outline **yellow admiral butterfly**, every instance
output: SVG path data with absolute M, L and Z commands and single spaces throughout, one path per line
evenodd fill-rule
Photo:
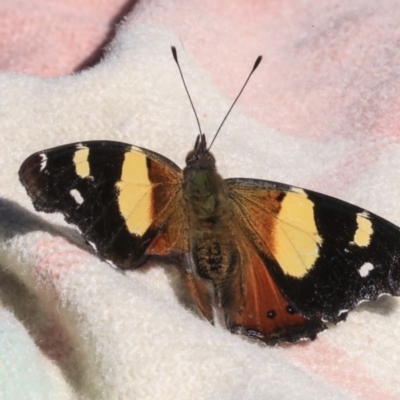
M 27 158 L 20 168 L 19 177 L 38 211 L 61 212 L 67 221 L 77 226 L 86 240 L 109 262 L 122 269 L 139 268 L 149 256 L 179 256 L 181 273 L 194 302 L 207 320 L 213 322 L 215 306 L 222 310 L 227 326 L 231 331 L 257 338 L 268 344 L 286 341 L 293 342 L 303 338 L 314 339 L 318 332 L 326 328 L 325 322 L 337 322 L 345 319 L 349 311 L 362 301 L 375 299 L 381 294 L 400 295 L 400 229 L 391 223 L 365 210 L 329 196 L 280 183 L 253 179 L 223 179 L 216 171 L 215 159 L 207 146 L 205 134 L 199 133 L 194 148 L 186 157 L 186 167 L 182 170 L 171 161 L 147 149 L 112 141 L 90 141 L 66 145 L 38 152 Z M 246 82 L 260 62 L 260 56 Z M 176 52 L 173 47 L 174 58 L 178 65 Z

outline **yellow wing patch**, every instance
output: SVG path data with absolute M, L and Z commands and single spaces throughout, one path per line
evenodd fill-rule
M 82 178 L 86 178 L 86 177 L 90 176 L 90 166 L 88 161 L 89 149 L 88 147 L 82 145 L 78 145 L 77 149 L 74 154 L 73 161 L 75 165 L 76 174 Z
M 354 236 L 353 243 L 361 247 L 365 247 L 369 245 L 373 232 L 373 228 L 372 223 L 368 217 L 368 213 L 362 212 L 364 213 L 358 213 L 356 221 L 357 223 L 357 229 Z
M 314 217 L 314 203 L 308 198 L 306 193 L 300 189 L 296 189 L 295 191 L 287 193 L 281 204 L 281 208 L 279 212 L 274 234 L 275 250 L 274 255 L 285 273 L 295 277 L 300 278 L 306 274 L 308 270 L 312 268 L 319 255 L 319 249 L 323 239 L 319 236 Z
M 152 207 L 151 203 L 152 185 L 148 175 L 148 170 L 146 160 L 146 155 L 138 148 L 133 147 L 131 151 L 125 153 L 120 181 L 116 185 L 119 191 L 118 200 L 119 209 L 121 214 L 125 220 L 129 232 L 139 236 L 143 235 L 151 224 L 152 220 Z

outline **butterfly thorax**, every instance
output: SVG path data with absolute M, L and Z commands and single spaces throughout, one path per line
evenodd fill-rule
M 225 280 L 237 261 L 237 252 L 233 237 L 232 221 L 228 201 L 225 182 L 216 170 L 214 157 L 207 149 L 204 135 L 199 135 L 193 151 L 189 153 L 186 160 L 187 164 L 184 170 L 184 199 L 189 219 L 189 250 L 197 273 L 201 278 L 210 280 L 216 285 Z

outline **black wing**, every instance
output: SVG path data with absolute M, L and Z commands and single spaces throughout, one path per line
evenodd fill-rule
M 380 217 L 358 207 L 326 195 L 278 183 L 258 180 L 242 179 L 228 179 L 229 195 L 236 220 L 240 222 L 241 228 L 250 239 L 264 263 L 267 273 L 271 275 L 288 302 L 298 310 L 302 315 L 310 318 L 315 317 L 334 322 L 344 319 L 349 311 L 362 301 L 375 299 L 382 294 L 400 295 L 400 228 Z
M 83 235 L 103 257 L 121 268 L 130 268 L 140 263 L 146 252 L 151 253 L 168 253 L 174 245 L 179 247 L 180 233 L 169 229 L 168 222 L 180 201 L 182 171 L 172 162 L 158 154 L 141 148 L 122 143 L 109 141 L 90 141 L 65 145 L 35 153 L 26 159 L 19 170 L 19 177 L 31 198 L 36 210 L 48 212 L 61 212 L 67 221 L 77 226 Z

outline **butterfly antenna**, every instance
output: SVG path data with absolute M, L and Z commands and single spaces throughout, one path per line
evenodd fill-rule
M 243 86 L 233 103 L 225 116 L 216 133 L 209 147 L 208 148 L 209 151 L 210 149 L 213 144 L 223 125 L 237 101 L 241 95 L 249 80 L 254 72 L 262 61 L 262 57 L 261 55 L 257 57 L 257 58 L 252 69 Z
M 178 61 L 177 52 L 175 46 L 171 46 L 172 53 L 175 61 L 178 67 L 181 77 L 183 83 L 187 94 L 190 101 L 191 106 L 194 112 L 198 126 L 200 134 L 202 134 L 200 123 L 195 108 L 188 90 L 185 81 L 180 65 Z

